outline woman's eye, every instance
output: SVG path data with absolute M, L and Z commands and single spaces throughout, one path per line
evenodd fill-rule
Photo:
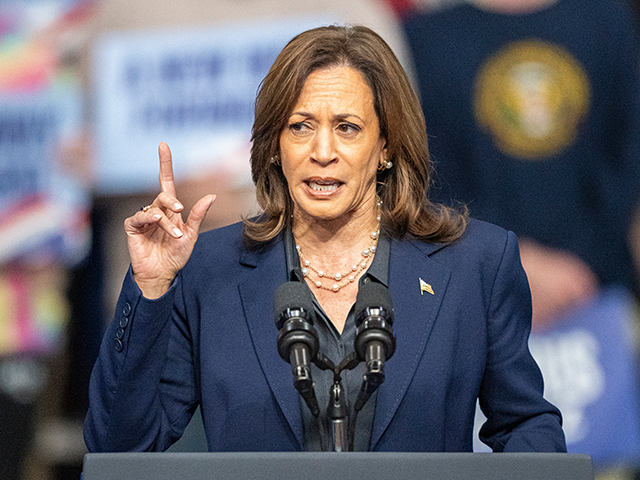
M 338 130 L 343 133 L 348 134 L 353 134 L 357 133 L 361 130 L 360 129 L 357 125 L 350 123 L 342 123 L 338 125 Z
M 289 129 L 294 133 L 301 133 L 305 132 L 308 128 L 308 126 L 303 122 L 297 122 L 289 125 Z

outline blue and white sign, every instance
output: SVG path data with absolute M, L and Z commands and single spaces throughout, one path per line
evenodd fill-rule
M 529 343 L 531 351 L 542 371 L 545 383 L 545 397 L 560 409 L 563 415 L 563 424 L 569 453 L 586 453 L 592 456 L 596 467 L 640 464 L 640 393 L 638 379 L 638 360 L 634 328 L 635 317 L 634 302 L 630 294 L 622 290 L 607 290 L 602 293 L 597 300 L 558 321 L 554 329 L 540 333 L 532 334 Z M 476 426 L 476 432 L 484 420 L 479 410 Z M 488 449 L 478 442 L 476 446 L 477 452 Z
M 0 264 L 29 254 L 46 249 L 55 256 L 73 263 L 85 254 L 88 237 L 87 192 L 64 169 L 59 161 L 59 150 L 61 142 L 77 133 L 81 110 L 79 93 L 73 85 L 67 88 L 62 87 L 29 94 L 5 94 L 0 96 Z
M 158 168 L 157 147 L 162 140 L 172 148 L 176 178 L 201 177 L 212 171 L 228 173 L 237 183 L 250 182 L 249 151 L 255 98 L 259 85 L 279 52 L 293 36 L 308 28 L 322 24 L 317 18 L 280 20 L 275 22 L 210 28 L 204 30 L 113 33 L 102 38 L 95 54 L 98 185 L 105 193 L 124 193 L 147 188 L 156 190 Z

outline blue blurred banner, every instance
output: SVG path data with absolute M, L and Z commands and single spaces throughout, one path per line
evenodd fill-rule
M 530 335 L 530 348 L 543 373 L 545 384 L 545 397 L 562 410 L 568 449 L 570 453 L 584 453 L 592 456 L 596 467 L 639 464 L 640 456 L 640 391 L 638 381 L 638 360 L 636 342 L 636 305 L 631 295 L 623 290 L 604 290 L 596 301 L 577 310 L 555 323 L 553 329 Z M 482 451 L 487 449 L 478 442 L 475 450 Z M 483 420 L 480 413 L 476 423 L 477 430 Z
M 79 128 L 80 118 L 79 92 L 74 88 L 57 89 L 34 93 L 12 95 L 8 94 L 0 95 L 0 263 L 48 250 L 50 255 L 73 262 L 84 256 L 88 234 L 88 201 L 86 192 L 71 175 L 66 172 L 60 163 L 60 145 L 64 138 L 73 134 L 74 128 Z
M 47 257 L 55 261 L 74 263 L 86 254 L 89 236 L 88 195 L 73 169 L 63 157 L 63 145 L 73 142 L 82 130 L 81 88 L 77 72 L 68 59 L 78 47 L 72 40 L 85 26 L 91 14 L 92 1 L 83 0 L 48 0 L 29 2 L 11 0 L 0 4 L 0 265 L 17 260 Z

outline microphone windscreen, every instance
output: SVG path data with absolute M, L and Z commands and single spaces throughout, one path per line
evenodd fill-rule
M 279 329 L 281 328 L 280 321 L 280 315 L 290 309 L 303 309 L 309 312 L 313 312 L 313 299 L 307 285 L 300 282 L 291 281 L 281 284 L 278 288 L 274 296 L 274 314 L 276 319 L 276 323 Z
M 385 319 L 391 323 L 393 320 L 392 313 L 393 309 L 391 296 L 387 287 L 378 283 L 370 281 L 361 286 L 358 293 L 354 310 L 356 317 L 356 326 L 359 326 L 362 322 L 365 309 L 370 308 L 382 308 L 388 312 L 390 318 Z

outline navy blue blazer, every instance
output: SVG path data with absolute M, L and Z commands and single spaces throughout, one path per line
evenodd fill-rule
M 85 439 L 90 452 L 164 450 L 179 438 L 199 404 L 210 451 L 304 451 L 299 395 L 294 388 L 290 366 L 277 355 L 273 303 L 275 289 L 287 280 L 285 249 L 281 239 L 255 252 L 243 248 L 241 223 L 202 234 L 189 261 L 167 293 L 157 301 L 143 298 L 129 271 L 125 279 L 114 321 L 106 332 L 90 385 L 90 407 L 85 422 Z M 488 419 L 481 431 L 481 438 L 495 451 L 566 451 L 559 410 L 544 400 L 541 374 L 527 347 L 532 314 L 528 282 L 520 263 L 516 235 L 496 226 L 472 220 L 463 238 L 453 245 L 429 244 L 410 239 L 391 241 L 389 269 L 389 287 L 394 307 L 397 350 L 386 366 L 386 382 L 379 388 L 370 448 L 374 451 L 471 451 L 474 417 L 477 398 Z M 420 279 L 432 286 L 433 293 L 420 290 Z

